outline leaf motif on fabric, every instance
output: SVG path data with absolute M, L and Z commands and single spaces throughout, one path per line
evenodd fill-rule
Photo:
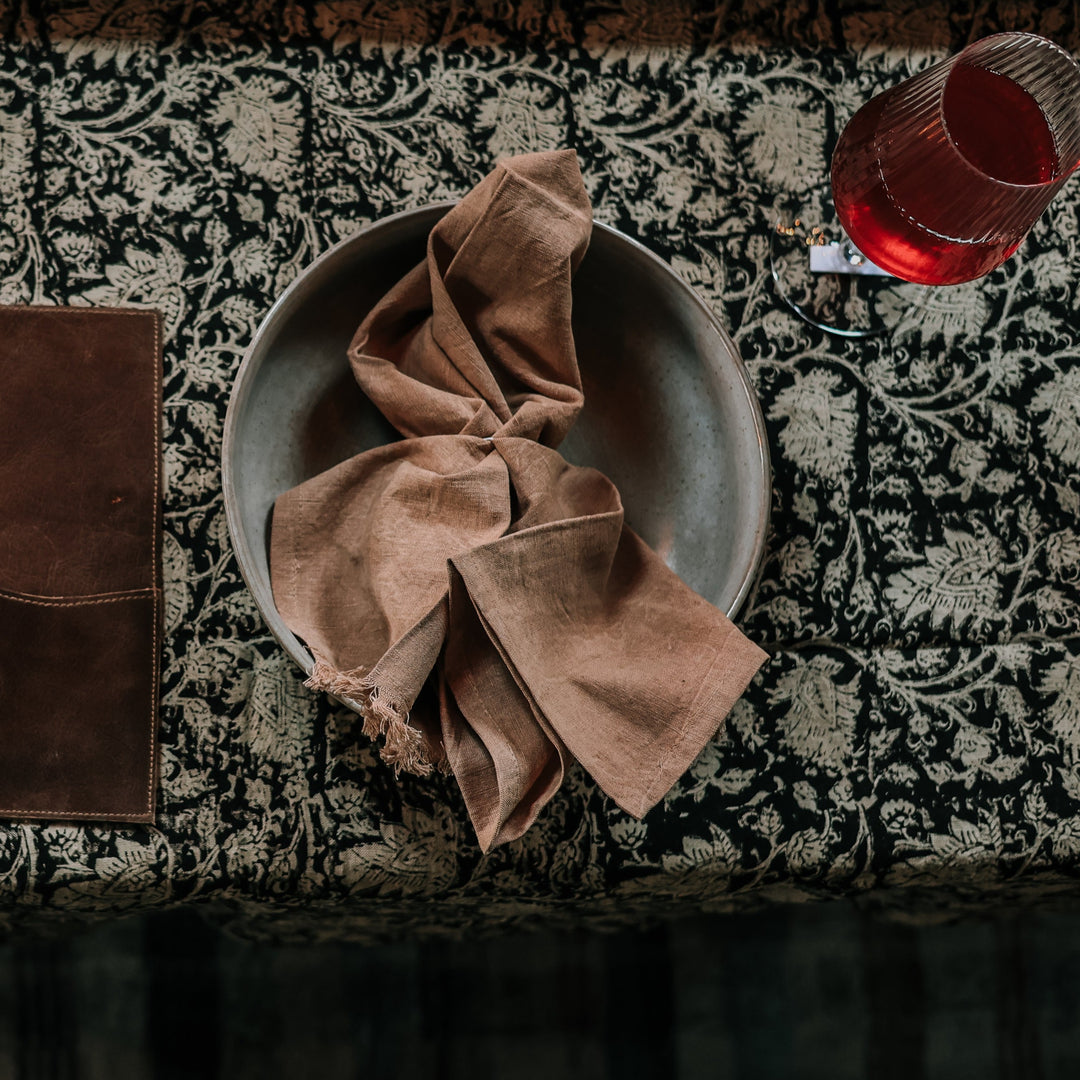
M 737 136 L 750 142 L 747 151 L 749 163 L 758 175 L 768 179 L 771 189 L 792 192 L 804 191 L 828 175 L 825 156 L 826 128 L 825 117 L 821 105 L 804 92 L 789 85 L 774 86 L 766 84 L 762 100 L 749 103 L 736 126 Z
M 1045 727 L 1060 744 L 1071 764 L 1080 764 L 1080 661 L 1071 657 L 1054 662 L 1046 671 L 1038 685 L 1039 692 L 1047 698 L 1043 714 Z
M 309 764 L 312 734 L 311 714 L 314 706 L 311 696 L 304 691 L 294 664 L 287 656 L 276 656 L 256 659 L 244 709 L 238 721 L 241 737 L 246 744 L 256 770 L 263 766 L 272 768 L 275 763 L 281 763 L 293 770 L 303 771 Z
M 1050 843 L 1055 858 L 1071 864 L 1075 863 L 1080 856 L 1080 817 L 1067 817 L 1057 823 L 1050 837 Z
M 515 79 L 508 85 L 500 85 L 497 95 L 482 100 L 477 111 L 477 122 L 480 127 L 495 129 L 488 141 L 488 148 L 493 158 L 560 148 L 566 141 L 565 106 L 561 98 L 552 96 L 549 89 L 532 84 L 523 79 Z
M 781 574 L 784 579 L 796 579 L 805 578 L 815 572 L 818 566 L 817 555 L 809 539 L 804 536 L 795 536 L 784 545 L 778 553 Z
M 894 339 L 899 342 L 925 343 L 940 338 L 947 348 L 981 337 L 990 321 L 989 301 L 984 281 L 977 281 L 941 288 L 931 289 L 903 284 L 883 290 L 879 305 L 883 318 L 896 323 Z
M 953 755 L 962 769 L 967 770 L 984 765 L 995 752 L 995 744 L 986 732 L 973 724 L 963 723 L 956 732 L 953 743 Z
M 186 261 L 178 248 L 163 238 L 157 237 L 155 250 L 129 243 L 124 250 L 124 262 L 107 264 L 104 269 L 107 283 L 91 287 L 81 294 L 86 302 L 97 305 L 121 307 L 136 303 L 158 308 L 165 315 L 165 332 L 167 336 L 174 332 L 186 309 L 187 297 L 182 284 L 186 269 Z
M 13 116 L 5 112 L 0 112 L 0 197 L 6 201 L 26 199 L 33 194 L 35 169 L 32 159 L 35 142 L 35 134 L 30 118 L 24 115 Z
M 714 866 L 727 870 L 735 869 L 740 862 L 738 850 L 729 835 L 714 824 L 710 823 L 708 837 L 687 836 L 682 839 L 682 854 L 668 854 L 663 857 L 663 866 L 665 871 L 675 873 L 688 871 L 704 865 Z
M 1080 531 L 1066 527 L 1053 534 L 1046 543 L 1046 555 L 1047 565 L 1054 579 L 1060 582 L 1074 582 L 1080 579 Z
M 789 870 L 796 873 L 819 873 L 831 837 L 815 829 L 806 829 L 793 834 L 784 847 Z
M 672 268 L 711 304 L 716 310 L 722 310 L 726 292 L 726 272 L 721 256 L 715 251 L 695 247 L 694 254 L 699 258 L 692 260 L 684 256 L 676 255 L 670 261 Z
M 933 833 L 929 838 L 930 849 L 942 869 L 946 866 L 957 866 L 962 873 L 974 880 L 984 876 L 994 877 L 999 874 L 997 858 L 1003 848 L 1003 841 L 999 819 L 983 811 L 974 821 L 955 815 L 950 820 L 947 833 Z M 923 860 L 911 860 L 922 863 L 931 869 L 933 864 Z
M 190 582 L 192 571 L 190 558 L 173 533 L 167 530 L 162 535 L 162 553 L 165 608 L 164 617 L 164 630 L 170 634 L 185 618 L 190 608 L 192 593 Z
M 1051 487 L 1054 492 L 1063 511 L 1080 519 L 1080 493 L 1068 485 L 1051 482 Z
M 121 903 L 126 899 L 132 903 L 145 902 L 146 895 L 161 891 L 160 870 L 160 847 L 153 843 L 143 843 L 120 836 L 116 839 L 112 854 L 95 860 L 93 867 L 95 878 L 72 882 L 66 889 L 73 895 L 72 906 L 81 906 L 75 896 L 96 897 L 111 903 Z
M 826 655 L 818 655 L 780 675 L 770 696 L 777 711 L 777 731 L 784 745 L 794 754 L 828 774 L 840 774 L 849 771 L 854 750 L 858 712 L 860 707 L 859 680 L 843 682 L 838 678 L 842 670 L 841 662 Z
M 409 895 L 438 893 L 450 887 L 458 874 L 455 852 L 456 829 L 446 808 L 439 808 L 432 814 L 407 805 L 402 807 L 402 822 L 382 822 L 379 840 L 371 840 L 343 850 L 337 861 L 337 876 L 350 891 L 364 892 L 377 887 L 380 893 Z
M 946 529 L 944 533 L 945 544 L 927 547 L 924 552 L 925 562 L 901 570 L 889 576 L 884 595 L 903 615 L 906 624 L 928 617 L 931 627 L 940 629 L 950 622 L 957 631 L 966 626 L 983 624 L 999 612 L 1001 599 L 1000 570 L 1004 554 L 1000 542 L 987 535 L 978 536 L 956 529 Z
M 844 483 L 849 479 L 858 422 L 855 391 L 841 392 L 843 383 L 838 375 L 815 367 L 790 386 L 778 392 L 768 411 L 770 419 L 787 422 L 778 435 L 780 444 L 791 459 L 802 468 L 836 483 Z
M 961 478 L 960 493 L 961 501 L 969 502 L 974 489 L 979 483 L 989 463 L 989 454 L 983 446 L 972 441 L 964 441 L 956 443 L 950 456 L 949 467 Z
M 1026 264 L 1026 270 L 1030 273 L 1035 292 L 1041 295 L 1047 295 L 1057 292 L 1067 292 L 1074 282 L 1075 271 L 1062 251 L 1048 251 L 1035 256 Z M 1035 306 L 1029 314 L 1034 316 L 1040 309 Z
M 1039 427 L 1048 449 L 1063 465 L 1074 466 L 1080 464 L 1080 370 L 1070 369 L 1057 374 L 1053 380 L 1039 389 L 1032 401 L 1032 412 L 1046 414 Z
M 255 75 L 220 93 L 211 117 L 213 123 L 225 126 L 222 143 L 231 161 L 246 172 L 259 176 L 276 187 L 290 189 L 300 182 L 297 173 L 303 135 L 302 107 L 296 87 L 264 75 Z

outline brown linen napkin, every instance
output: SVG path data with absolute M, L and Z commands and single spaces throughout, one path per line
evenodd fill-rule
M 615 486 L 596 470 L 569 466 L 555 450 L 584 404 L 571 326 L 571 278 L 588 246 L 592 213 L 572 151 L 506 159 L 440 221 L 429 236 L 427 260 L 403 278 L 362 322 L 348 353 L 360 386 L 405 438 L 355 457 L 281 495 L 272 514 L 271 567 L 275 605 L 316 657 L 310 685 L 360 702 L 366 734 L 384 736 L 383 758 L 406 771 L 453 770 L 483 849 L 521 836 L 556 790 L 571 759 L 576 757 L 620 807 L 640 817 L 663 796 L 696 757 L 766 657 L 724 615 L 690 590 L 626 525 Z
M 149 822 L 154 818 L 161 596 L 160 567 L 160 325 L 157 313 L 124 309 L 0 307 L 0 817 Z

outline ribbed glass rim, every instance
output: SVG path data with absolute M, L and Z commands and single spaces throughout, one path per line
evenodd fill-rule
M 1080 62 L 1067 50 L 1056 42 L 1044 36 L 1024 31 L 1006 31 L 986 36 L 970 43 L 958 53 L 943 62 L 949 69 L 942 86 L 937 108 L 939 121 L 947 142 L 972 171 L 1001 187 L 1019 190 L 1036 191 L 1058 186 L 1064 183 L 1080 165 L 1080 149 L 1069 167 L 1048 180 L 1031 184 L 1021 184 L 1000 179 L 980 168 L 969 159 L 952 137 L 945 115 L 945 93 L 950 79 L 957 66 L 964 62 L 967 55 L 976 50 L 982 50 L 996 42 L 1012 41 L 1016 42 L 1027 41 L 1042 47 L 1048 47 L 1071 66 L 1075 80 L 1077 121 L 1080 125 Z M 995 69 L 979 64 L 986 70 L 992 71 Z

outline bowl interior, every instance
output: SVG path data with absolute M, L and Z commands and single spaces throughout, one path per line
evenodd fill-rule
M 733 615 L 751 587 L 763 550 L 768 518 L 770 480 L 768 454 L 760 408 L 733 343 L 700 299 L 662 261 L 614 229 L 598 224 L 574 282 L 574 329 L 585 394 L 585 407 L 560 450 L 571 463 L 594 466 L 609 476 L 621 491 L 628 522 L 692 588 L 723 610 Z M 399 438 L 355 384 L 346 360 L 346 348 L 363 317 L 395 281 L 424 258 L 426 237 L 447 204 L 386 218 L 336 246 L 307 268 L 281 297 L 258 330 L 238 374 L 225 424 L 223 483 L 231 536 L 241 570 L 269 627 L 298 663 L 310 670 L 310 656 L 283 623 L 273 603 L 269 570 L 269 524 L 274 501 L 283 491 L 361 451 Z

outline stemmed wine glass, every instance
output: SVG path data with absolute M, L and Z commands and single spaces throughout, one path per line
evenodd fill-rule
M 1011 31 L 987 37 L 871 99 L 849 120 L 832 157 L 831 185 L 797 213 L 777 218 L 772 247 L 772 269 L 779 293 L 803 318 L 827 330 L 848 336 L 864 336 L 889 328 L 882 296 L 897 291 L 905 282 L 920 286 L 952 285 L 982 277 L 1008 259 L 1080 161 L 1080 64 L 1056 43 L 1034 34 Z

